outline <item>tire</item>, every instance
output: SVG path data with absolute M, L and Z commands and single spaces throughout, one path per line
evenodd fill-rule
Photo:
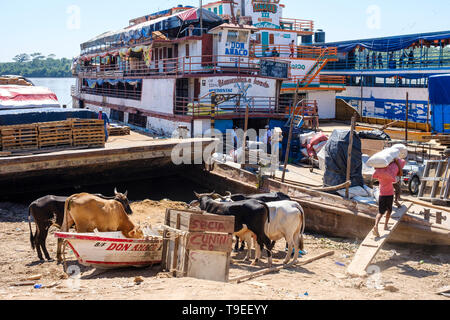
M 413 195 L 417 195 L 419 192 L 419 187 L 421 183 L 421 182 L 418 176 L 413 176 L 411 180 L 409 182 L 408 188 L 410 193 Z

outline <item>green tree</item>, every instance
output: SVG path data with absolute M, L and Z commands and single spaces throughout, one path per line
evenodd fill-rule
M 27 54 L 24 53 L 16 55 L 13 59 L 15 62 L 21 63 L 26 62 L 30 60 L 30 56 Z

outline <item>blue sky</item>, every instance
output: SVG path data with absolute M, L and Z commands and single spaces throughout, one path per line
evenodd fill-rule
M 27 53 L 40 52 L 46 55 L 53 53 L 58 57 L 73 57 L 79 54 L 79 44 L 106 31 L 119 29 L 128 25 L 130 19 L 181 4 L 188 5 L 198 5 L 199 0 L 134 0 L 130 1 L 98 0 L 54 0 L 24 1 L 10 1 L 2 0 L 0 7 L 0 37 L 2 44 L 0 48 L 0 62 L 10 61 L 17 53 Z M 414 33 L 450 30 L 450 20 L 447 15 L 450 10 L 450 0 L 363 0 L 355 1 L 317 0 L 313 1 L 295 0 L 281 0 L 286 6 L 284 14 L 286 18 L 309 19 L 314 20 L 317 29 L 325 29 L 328 42 Z M 79 29 L 76 16 L 79 7 Z

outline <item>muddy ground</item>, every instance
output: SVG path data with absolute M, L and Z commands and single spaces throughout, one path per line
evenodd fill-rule
M 54 262 L 39 263 L 36 254 L 31 248 L 29 238 L 28 214 L 26 205 L 7 203 L 0 203 L 0 299 L 89 300 L 105 299 L 194 300 L 214 299 L 225 300 L 323 300 L 356 299 L 369 300 L 380 299 L 387 300 L 420 299 L 429 300 L 449 298 L 435 293 L 441 288 L 450 285 L 450 254 L 434 248 L 388 245 L 379 253 L 374 264 L 381 272 L 368 279 L 352 279 L 345 276 L 345 266 L 349 264 L 358 247 L 359 242 L 355 241 L 325 237 L 315 234 L 306 234 L 306 246 L 307 254 L 303 259 L 331 250 L 335 251 L 334 255 L 303 266 L 299 266 L 239 284 L 226 284 L 187 278 L 172 278 L 168 273 L 160 272 L 159 266 L 143 269 L 129 269 L 105 271 L 85 267 L 81 267 L 82 272 L 79 289 L 71 289 L 70 282 L 62 267 Z M 184 208 L 184 203 L 165 201 L 147 201 L 132 203 L 134 221 L 155 226 L 162 224 L 166 208 Z M 230 272 L 231 277 L 246 274 L 266 267 L 266 258 L 256 268 L 242 261 L 246 253 L 233 254 L 233 261 Z M 284 248 L 285 242 L 279 241 L 275 249 L 275 264 L 281 264 L 285 256 Z M 43 285 L 43 289 L 35 289 L 32 285 L 22 286 L 13 286 L 24 281 L 34 275 L 42 275 L 40 279 L 33 282 Z M 56 257 L 56 241 L 53 228 L 46 243 L 52 257 Z M 78 265 L 75 256 L 70 251 L 68 257 L 69 265 Z M 135 284 L 136 277 L 142 277 L 143 283 Z M 33 232 L 35 228 L 32 222 Z

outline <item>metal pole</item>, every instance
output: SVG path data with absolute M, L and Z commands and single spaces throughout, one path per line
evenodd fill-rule
M 285 181 L 285 176 L 289 159 L 290 147 L 291 142 L 292 138 L 293 127 L 294 123 L 294 116 L 292 116 L 291 119 L 289 136 L 288 141 L 285 157 L 284 170 L 283 168 L 282 180 L 283 184 Z
M 249 113 L 249 104 L 247 104 L 246 109 L 245 118 L 244 133 L 242 145 L 243 155 L 243 163 L 241 163 L 241 168 L 243 168 L 245 166 L 247 158 L 246 155 L 247 155 L 246 148 L 246 141 L 248 129 Z
M 407 144 L 408 140 L 408 135 L 409 117 L 409 94 L 407 91 L 406 96 L 406 115 L 405 132 L 405 141 Z
M 200 25 L 201 31 L 200 36 L 203 36 L 203 9 L 202 0 L 200 0 Z
M 351 181 L 351 163 L 353 147 L 353 138 L 356 122 L 356 115 L 355 113 L 352 117 L 351 128 L 349 143 L 348 154 L 347 163 L 346 182 Z M 350 188 L 349 184 L 346 188 L 346 198 L 349 199 L 349 186 Z

